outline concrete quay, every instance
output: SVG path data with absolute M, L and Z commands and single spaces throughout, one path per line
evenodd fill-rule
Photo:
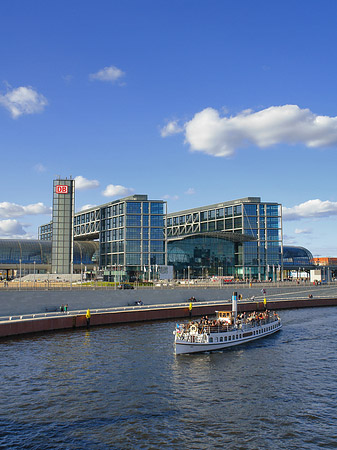
M 186 298 L 186 290 L 183 295 L 181 292 L 170 291 L 171 295 L 176 301 L 166 302 L 161 293 L 161 298 L 154 295 L 153 291 L 151 296 L 142 296 L 145 306 L 130 306 L 130 299 L 139 298 L 134 296 L 132 292 L 121 292 L 124 304 L 119 306 L 104 308 L 99 307 L 96 295 L 85 298 L 86 307 L 77 310 L 71 309 L 67 314 L 54 311 L 50 312 L 31 312 L 26 314 L 14 313 L 0 317 L 0 337 L 6 337 L 31 333 L 64 329 L 74 329 L 86 326 L 86 309 L 90 307 L 91 315 L 90 326 L 116 324 L 146 321 L 187 319 L 189 315 L 189 303 Z M 277 310 L 308 307 L 337 306 L 337 286 L 312 287 L 308 286 L 304 289 L 285 290 L 269 287 L 270 294 L 267 293 L 268 309 Z M 192 317 L 214 314 L 216 310 L 231 310 L 230 296 L 233 290 L 227 291 L 227 299 L 215 300 L 216 294 L 213 289 L 209 289 L 207 296 L 213 296 L 213 300 L 203 300 L 192 304 Z M 243 300 L 239 302 L 238 307 L 239 312 L 264 309 L 262 292 L 253 301 Z M 68 303 L 64 298 L 69 300 L 69 296 L 62 298 L 62 304 Z M 4 299 L 1 292 L 0 301 L 1 307 Z M 181 295 L 185 296 L 183 302 L 178 301 Z M 189 291 L 189 295 L 193 295 L 198 298 L 196 294 Z M 31 309 L 35 308 L 31 302 Z M 225 292 L 221 290 L 223 297 Z M 108 301 L 111 303 L 111 296 Z M 308 297 L 313 294 L 313 298 Z M 54 297 L 51 301 L 55 301 Z

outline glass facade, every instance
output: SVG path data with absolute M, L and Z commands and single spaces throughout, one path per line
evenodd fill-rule
M 148 266 L 155 265 L 163 265 L 165 261 L 164 205 L 163 201 L 149 201 L 146 196 L 135 196 L 131 198 L 122 199 L 111 208 L 101 208 L 101 216 L 106 218 L 101 221 L 100 244 L 100 267 L 115 271 L 120 269 L 122 265 L 129 274 L 141 272 Z
M 262 281 L 270 278 L 276 266 L 282 266 L 282 232 L 281 205 L 274 203 L 261 203 L 260 197 L 249 197 L 223 203 L 170 214 L 167 217 L 168 258 L 170 262 L 170 254 L 172 246 L 176 246 L 179 239 L 199 233 L 209 234 L 213 232 L 219 232 L 232 233 L 243 237 L 242 242 L 238 238 L 235 248 L 235 255 L 233 269 L 231 275 L 241 279 L 254 278 Z M 213 266 L 208 266 L 210 272 L 217 272 Z M 212 241 L 207 241 L 212 249 Z M 219 262 L 220 271 L 223 267 Z
M 36 270 L 40 270 L 40 266 L 44 266 L 43 270 L 51 272 L 52 254 L 52 241 L 27 240 L 0 239 L 0 264 L 9 267 L 12 265 L 24 264 L 31 267 L 36 266 Z M 98 263 L 98 242 L 74 242 L 74 247 L 73 251 L 74 259 L 74 265 L 80 265 L 91 266 Z
M 235 276 L 234 272 L 237 255 L 237 244 L 223 238 L 200 235 L 196 236 L 189 236 L 183 239 L 172 241 L 168 243 L 168 264 L 174 266 L 176 273 L 176 278 L 197 278 L 211 276 Z

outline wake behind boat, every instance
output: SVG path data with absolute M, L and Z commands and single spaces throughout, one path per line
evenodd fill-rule
M 274 312 L 267 311 L 259 312 L 237 314 L 237 299 L 235 294 L 232 298 L 232 311 L 217 311 L 216 320 L 209 320 L 206 316 L 199 321 L 191 322 L 184 324 L 178 324 L 174 332 L 175 338 L 175 346 L 176 354 L 203 352 L 218 350 L 246 343 L 272 334 L 280 330 L 282 326 L 279 316 Z

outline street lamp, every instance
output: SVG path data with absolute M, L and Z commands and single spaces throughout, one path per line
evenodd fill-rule
M 21 290 L 21 265 L 22 261 L 20 257 L 19 262 L 19 290 Z

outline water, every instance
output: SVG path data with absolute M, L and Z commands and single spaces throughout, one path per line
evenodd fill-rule
M 77 330 L 0 341 L 1 358 L 0 449 L 87 449 L 231 449 L 235 450 L 312 449 L 337 449 L 337 415 L 336 408 L 337 386 L 337 358 L 336 307 L 281 311 L 284 329 L 273 336 L 236 348 L 217 353 L 175 356 L 173 352 L 173 338 L 174 322 L 158 322 Z

